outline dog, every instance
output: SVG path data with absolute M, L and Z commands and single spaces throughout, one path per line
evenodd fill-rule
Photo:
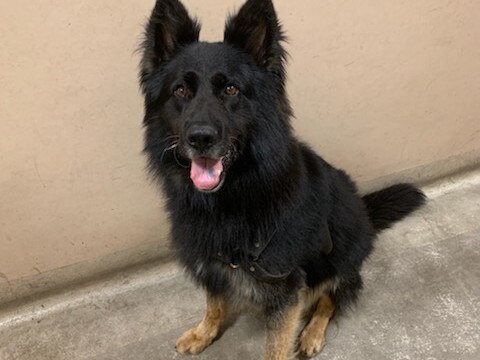
M 295 137 L 291 125 L 292 112 L 285 88 L 285 37 L 271 0 L 248 0 L 237 13 L 227 18 L 223 42 L 207 43 L 199 41 L 200 26 L 179 0 L 158 0 L 147 24 L 141 49 L 140 82 L 145 99 L 145 150 L 149 171 L 162 187 L 171 223 L 171 238 L 175 255 L 188 274 L 208 294 L 205 319 L 178 339 L 175 349 L 182 354 L 198 354 L 213 342 L 234 310 L 249 303 L 262 310 L 266 323 L 265 360 L 286 360 L 295 348 L 296 332 L 305 309 L 310 309 L 311 315 L 298 339 L 297 352 L 311 358 L 324 347 L 326 327 L 333 316 L 355 302 L 362 287 L 361 266 L 373 249 L 376 235 L 421 206 L 425 201 L 425 195 L 412 184 L 399 184 L 361 197 L 348 174 L 333 167 Z

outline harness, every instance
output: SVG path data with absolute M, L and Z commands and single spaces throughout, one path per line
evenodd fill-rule
M 230 255 L 219 252 L 216 254 L 215 258 L 235 270 L 242 269 L 259 281 L 269 283 L 277 283 L 283 281 L 291 274 L 293 270 L 284 273 L 274 274 L 270 272 L 259 264 L 262 255 L 270 244 L 277 232 L 277 228 L 263 245 L 260 241 L 253 244 L 254 248 L 248 252 L 247 256 L 242 256 L 242 252 L 240 248 L 235 248 Z M 321 253 L 327 255 L 331 253 L 333 249 L 333 245 L 327 222 L 326 221 L 320 225 L 321 240 L 322 239 Z

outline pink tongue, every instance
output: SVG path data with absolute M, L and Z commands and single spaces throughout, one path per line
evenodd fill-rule
M 223 165 L 221 159 L 197 158 L 192 160 L 191 171 L 190 176 L 194 184 L 198 189 L 203 190 L 212 190 L 217 187 L 220 183 L 221 179 L 221 175 L 223 171 Z

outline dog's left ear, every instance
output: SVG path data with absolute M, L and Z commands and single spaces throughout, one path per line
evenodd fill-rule
M 224 41 L 238 48 L 245 50 L 254 58 L 258 65 L 266 69 L 277 76 L 283 82 L 285 77 L 284 66 L 283 64 L 286 57 L 286 53 L 281 44 L 285 39 L 272 2 L 271 0 L 248 0 L 239 11 L 236 15 L 230 16 L 226 24 Z

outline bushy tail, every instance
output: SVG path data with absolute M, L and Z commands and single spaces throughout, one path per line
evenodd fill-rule
M 368 194 L 363 197 L 368 213 L 374 227 L 377 232 L 390 227 L 393 223 L 402 219 L 423 205 L 426 200 L 426 196 L 421 190 L 410 184 L 397 184 L 381 190 Z

